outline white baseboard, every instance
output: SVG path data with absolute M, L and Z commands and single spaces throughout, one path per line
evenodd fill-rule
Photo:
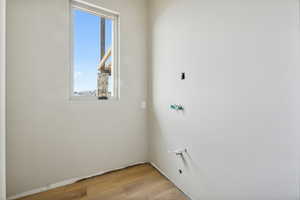
M 190 199 L 191 200 L 192 200 L 191 196 L 182 191 L 178 185 L 176 184 L 175 183 L 170 177 L 166 175 L 167 174 L 163 172 L 157 165 L 152 162 L 149 163 L 156 169 L 164 176 L 178 188 L 182 193 L 186 195 L 186 197 Z
M 43 192 L 60 187 L 72 184 L 83 179 L 91 178 L 92 177 L 102 175 L 107 173 L 110 172 L 123 169 L 128 167 L 137 165 L 149 163 L 147 162 L 137 162 L 139 163 L 135 163 L 117 168 L 100 172 L 92 174 L 87 176 L 74 178 L 51 184 L 47 186 L 35 189 L 25 192 L 9 197 L 8 198 L 7 200 L 13 200 L 31 195 L 37 194 L 38 193 Z

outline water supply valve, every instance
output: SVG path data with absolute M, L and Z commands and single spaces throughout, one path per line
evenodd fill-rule
M 172 104 L 171 106 L 170 104 L 170 108 L 173 110 L 179 111 L 183 111 L 184 109 L 185 108 L 181 105 L 176 104 Z

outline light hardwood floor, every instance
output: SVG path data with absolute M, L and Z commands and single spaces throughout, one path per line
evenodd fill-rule
M 58 188 L 45 192 L 19 199 L 22 200 L 188 200 L 188 198 L 154 168 L 149 164 L 140 165 L 131 167 L 103 175 L 80 181 L 71 185 Z

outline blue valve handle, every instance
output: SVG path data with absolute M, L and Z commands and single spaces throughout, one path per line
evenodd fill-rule
M 170 108 L 177 111 L 181 110 L 185 110 L 184 109 L 182 105 L 181 105 L 174 104 L 170 105 Z

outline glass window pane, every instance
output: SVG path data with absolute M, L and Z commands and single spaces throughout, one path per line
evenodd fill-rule
M 91 11 L 82 10 L 79 8 L 73 8 L 72 15 L 73 13 L 73 54 L 74 52 L 73 59 L 73 96 L 96 96 L 100 99 L 107 99 L 110 97 L 114 96 L 114 80 L 115 82 L 113 67 L 114 69 L 113 56 L 113 31 L 114 21 L 110 18 L 101 17 L 101 13 L 95 14 Z
M 97 86 L 97 67 L 100 61 L 100 17 L 74 8 L 73 13 L 73 21 L 74 25 L 73 36 L 74 42 L 73 46 L 74 50 L 73 60 L 74 68 L 74 95 L 79 96 L 96 96 Z

